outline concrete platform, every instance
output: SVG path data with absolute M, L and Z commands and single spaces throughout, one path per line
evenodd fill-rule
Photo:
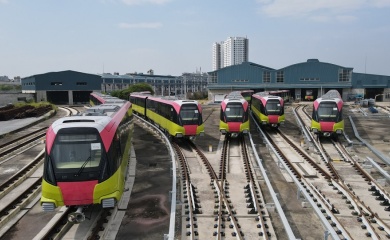
M 44 116 L 40 116 L 42 117 L 37 117 L 21 119 L 16 119 L 5 121 L 0 121 L 0 137 L 26 127 L 40 121 L 46 117 Z

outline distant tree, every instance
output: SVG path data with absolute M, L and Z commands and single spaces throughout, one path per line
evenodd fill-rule
M 113 91 L 109 94 L 114 97 L 118 97 L 119 99 L 120 96 L 120 92 L 122 91 L 118 90 L 117 91 Z
M 130 93 L 137 92 L 149 91 L 153 96 L 154 94 L 154 92 L 152 86 L 146 83 L 137 83 L 130 86 L 126 89 L 111 92 L 111 96 L 118 97 L 118 98 L 128 100 L 129 98 Z
M 129 93 L 133 92 L 137 92 L 148 91 L 153 95 L 154 95 L 154 92 L 152 86 L 146 83 L 136 83 L 138 84 L 134 84 L 128 87 L 130 88 L 127 88 L 131 91 Z
M 3 91 L 9 91 L 14 89 L 15 88 L 11 85 L 0 85 L 0 90 Z

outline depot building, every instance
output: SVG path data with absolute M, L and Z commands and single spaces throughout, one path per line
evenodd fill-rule
M 275 69 L 250 62 L 244 62 L 244 63 L 223 68 L 215 71 L 209 72 L 208 91 L 208 96 L 210 100 L 219 97 L 232 91 L 245 90 L 254 90 L 254 92 L 281 90 L 289 90 L 290 97 L 296 100 L 313 100 L 332 89 L 338 90 L 344 101 L 352 101 L 358 98 L 375 99 L 378 101 L 390 101 L 390 76 L 360 73 L 355 73 L 352 67 L 346 67 L 329 63 L 321 62 L 317 59 L 308 59 L 306 62 L 298 63 L 279 69 Z
M 124 89 L 132 84 L 145 82 L 151 85 L 156 94 L 164 96 L 171 95 L 184 96 L 188 93 L 207 91 L 209 100 L 214 100 L 233 91 L 246 90 L 253 90 L 254 92 L 280 90 L 288 90 L 289 97 L 295 100 L 313 100 L 332 89 L 338 90 L 344 101 L 353 101 L 358 98 L 373 99 L 377 101 L 390 101 L 390 76 L 354 72 L 352 67 L 346 67 L 330 63 L 321 62 L 317 59 L 309 59 L 305 62 L 298 63 L 279 69 L 275 69 L 254 63 L 248 62 L 223 68 L 218 70 L 206 73 L 184 74 L 182 76 L 138 74 L 89 74 L 69 70 L 65 71 L 39 74 L 21 79 L 22 93 L 30 95 L 36 102 L 47 101 L 57 104 L 72 104 L 87 103 L 89 99 L 89 94 L 94 91 L 109 93 L 112 91 Z

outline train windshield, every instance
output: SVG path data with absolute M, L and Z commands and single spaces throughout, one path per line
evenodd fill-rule
M 102 146 L 99 135 L 98 133 L 84 133 L 83 134 L 81 130 L 79 133 L 59 133 L 56 138 L 55 142 L 53 145 L 50 157 L 55 168 L 60 171 L 68 169 L 73 173 L 81 174 L 83 172 L 88 172 L 92 170 L 97 170 L 101 162 L 103 146 Z
M 338 113 L 338 111 L 337 104 L 334 102 L 321 102 L 318 108 L 318 115 L 319 121 L 326 121 L 333 120 L 337 117 Z
M 182 125 L 198 125 L 202 123 L 202 116 L 196 104 L 183 104 L 180 111 L 180 117 Z
M 226 121 L 227 122 L 240 122 L 244 120 L 244 109 L 241 103 L 229 103 L 226 107 L 225 111 Z
M 282 105 L 281 105 L 279 100 L 277 99 L 269 99 L 267 102 L 265 107 L 267 114 L 272 115 L 276 115 L 281 113 L 282 109 Z

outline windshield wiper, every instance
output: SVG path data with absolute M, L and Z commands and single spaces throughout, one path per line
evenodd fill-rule
M 84 169 L 87 163 L 90 161 L 91 157 L 90 155 L 85 161 L 82 166 L 81 166 L 79 170 L 74 176 L 76 177 L 80 175 Z
M 195 114 L 193 115 L 191 120 L 196 120 L 198 118 L 198 114 L 197 113 L 193 113 Z

